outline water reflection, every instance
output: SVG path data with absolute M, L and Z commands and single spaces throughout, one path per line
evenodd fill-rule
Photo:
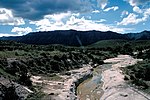
M 103 71 L 111 67 L 111 64 L 105 64 L 103 65 L 102 65 L 94 69 L 93 73 L 93 77 L 86 80 L 80 84 L 77 88 L 77 93 L 79 100 L 99 100 L 103 93 L 103 90 L 101 88 L 103 84 L 103 82 L 101 80 L 102 76 L 101 75 L 102 71 Z

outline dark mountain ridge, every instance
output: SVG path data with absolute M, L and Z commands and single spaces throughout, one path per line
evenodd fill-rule
M 104 32 L 98 31 L 92 30 L 94 31 L 85 31 L 67 30 L 56 30 L 58 31 L 54 31 L 38 32 L 32 32 L 28 34 L 23 36 L 9 37 L 1 37 L 0 39 L 3 40 L 12 40 L 18 42 L 29 44 L 45 45 L 52 44 L 59 44 L 71 46 L 82 46 L 80 45 L 86 46 L 84 45 L 89 45 L 98 41 L 103 40 L 119 39 L 128 40 L 146 39 L 150 39 L 150 32 L 148 31 L 144 31 L 140 33 L 134 34 L 136 33 L 121 34 L 114 32 L 110 31 Z
M 126 34 L 128 38 L 132 39 L 133 40 L 149 40 L 150 38 L 150 31 L 145 31 L 147 30 L 143 31 L 139 33 L 130 33 Z

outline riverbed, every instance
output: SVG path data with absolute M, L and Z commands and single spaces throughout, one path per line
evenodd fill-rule
M 111 68 L 112 64 L 104 64 L 99 66 L 95 68 L 94 67 L 93 75 L 94 76 L 86 80 L 79 85 L 77 89 L 78 99 L 83 100 L 89 100 L 87 99 L 92 100 L 99 100 L 102 95 L 104 92 L 101 88 L 103 84 L 102 79 L 101 81 L 102 77 L 101 75 L 103 71 L 108 69 Z
M 119 56 L 115 58 L 107 59 L 103 62 L 108 63 L 100 66 L 94 69 L 93 73 L 93 77 L 86 80 L 80 84 L 77 88 L 77 95 L 79 100 L 150 100 L 150 96 L 137 90 L 134 88 L 129 86 L 124 80 L 124 74 L 123 76 L 121 69 L 120 71 L 120 67 L 124 67 L 136 64 L 138 61 L 142 61 L 142 59 L 135 59 L 128 55 L 119 55 Z

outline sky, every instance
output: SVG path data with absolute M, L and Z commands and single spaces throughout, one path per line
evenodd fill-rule
M 46 31 L 63 30 L 71 30 L 69 29 L 84 31 L 92 30 L 103 31 L 111 31 L 121 33 L 133 33 L 140 32 L 146 30 L 150 31 L 150 0 L 0 0 L 0 37 L 3 36 L 19 36 L 28 34 L 30 32 Z

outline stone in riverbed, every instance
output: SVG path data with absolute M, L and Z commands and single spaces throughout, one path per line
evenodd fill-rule
M 49 95 L 54 95 L 54 93 L 50 93 Z
M 120 96 L 127 97 L 129 95 L 125 93 L 120 93 Z

